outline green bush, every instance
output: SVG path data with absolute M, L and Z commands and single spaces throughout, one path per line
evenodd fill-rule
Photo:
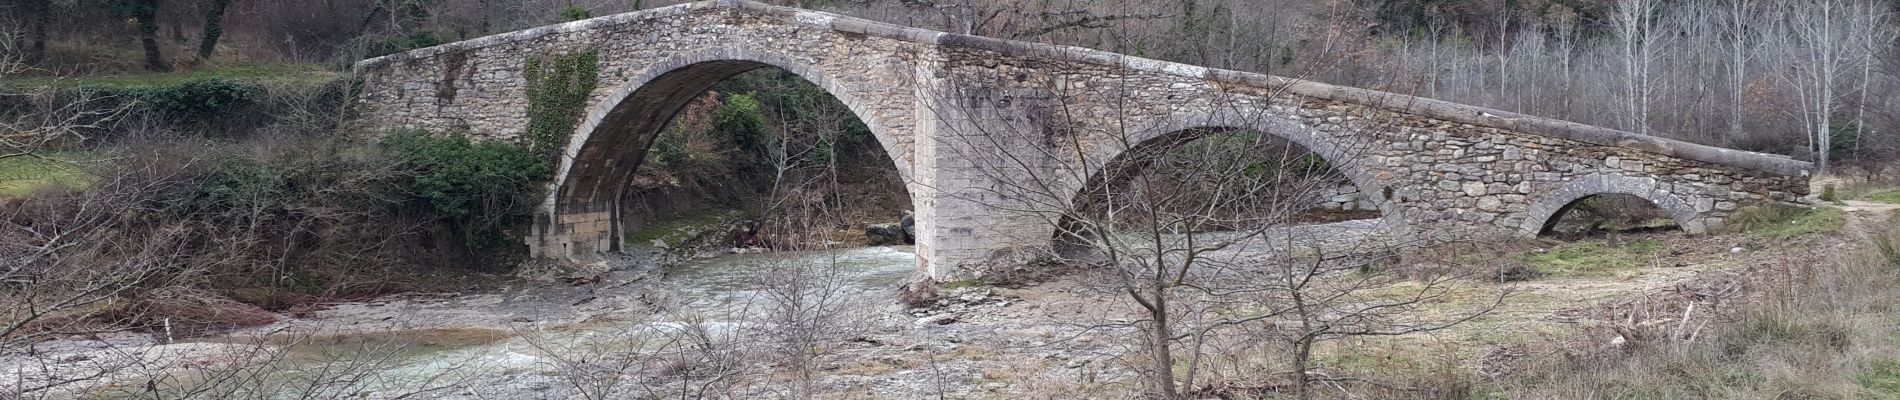
M 757 154 L 766 154 L 769 138 L 764 115 L 759 101 L 753 95 L 741 93 L 728 96 L 722 103 L 716 112 L 714 126 L 717 131 L 728 135 L 739 148 Z
M 265 97 L 265 90 L 257 86 L 216 77 L 186 81 L 182 84 L 131 89 L 130 96 L 143 104 L 143 108 L 164 119 L 185 128 L 197 128 L 223 133 L 246 127 L 261 119 L 257 114 L 259 104 Z
M 294 201 L 301 195 L 314 195 L 310 193 L 297 193 L 291 185 L 290 172 L 280 166 L 269 161 L 242 155 L 228 155 L 219 158 L 204 171 L 196 184 L 187 186 L 182 190 L 163 198 L 164 209 L 179 215 L 216 216 L 234 212 L 256 216 L 260 214 L 271 215 L 279 214 L 290 208 L 288 203 Z
M 550 174 L 548 164 L 522 146 L 502 141 L 471 142 L 465 137 L 441 137 L 418 131 L 394 133 L 383 139 L 379 145 L 387 155 L 396 160 L 400 169 L 412 173 L 413 179 L 407 186 L 409 204 L 451 225 L 462 234 L 465 245 L 476 250 L 497 250 L 512 244 L 521 232 L 515 232 L 532 221 L 534 209 L 541 199 L 540 183 Z

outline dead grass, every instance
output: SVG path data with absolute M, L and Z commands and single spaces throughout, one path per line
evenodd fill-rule
M 1574 348 L 1534 362 L 1495 384 L 1508 398 L 1757 399 L 1900 399 L 1900 340 L 1900 308 L 1891 300 L 1900 296 L 1900 258 L 1874 244 L 1835 254 L 1831 261 L 1789 266 L 1786 282 L 1757 285 L 1758 294 L 1693 339 L 1662 337 L 1638 338 L 1600 348 Z M 1886 232 L 1884 241 L 1900 238 L 1900 228 Z

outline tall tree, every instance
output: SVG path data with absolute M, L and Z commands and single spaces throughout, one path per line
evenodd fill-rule
M 1856 101 L 1854 143 L 1853 152 L 1856 159 L 1861 156 L 1868 127 L 1866 118 L 1869 93 L 1874 82 L 1873 70 L 1880 61 L 1879 54 L 1895 41 L 1896 32 L 1888 21 L 1892 11 L 1871 3 L 1866 3 L 1864 11 L 1857 11 L 1854 26 L 1855 51 L 1860 52 L 1860 60 L 1861 72 L 1858 101 Z
M 1660 50 L 1659 42 L 1668 36 L 1660 33 L 1655 25 L 1660 4 L 1659 0 L 1619 0 L 1611 18 L 1611 24 L 1615 31 L 1620 45 L 1624 78 L 1625 122 L 1627 128 L 1641 134 L 1650 134 L 1648 120 L 1650 102 L 1657 91 L 1652 80 L 1651 68 Z
M 1792 42 L 1781 47 L 1795 60 L 1789 74 L 1784 75 L 1794 89 L 1797 99 L 1799 119 L 1807 136 L 1809 150 L 1814 153 L 1818 172 L 1827 173 L 1833 148 L 1833 135 L 1834 113 L 1839 112 L 1843 100 L 1839 88 L 1848 69 L 1852 41 L 1846 36 L 1854 10 L 1848 0 L 1783 0 L 1781 5 L 1786 14 L 1787 33 L 1781 36 Z
M 38 64 L 44 57 L 46 48 L 47 30 L 51 16 L 51 0 L 24 0 L 23 13 L 27 19 L 25 22 L 27 31 L 17 48 L 23 53 L 23 61 L 29 64 Z
M 162 51 L 159 46 L 157 37 L 159 32 L 158 15 L 162 5 L 162 0 L 105 0 L 105 4 L 113 11 L 120 16 L 131 19 L 136 23 L 141 44 L 145 53 L 146 69 L 152 71 L 159 72 L 170 71 L 169 65 L 164 63 Z
M 198 58 L 202 60 L 210 57 L 214 51 L 223 33 L 222 20 L 226 10 L 233 0 L 212 0 L 206 11 L 203 32 L 198 50 Z

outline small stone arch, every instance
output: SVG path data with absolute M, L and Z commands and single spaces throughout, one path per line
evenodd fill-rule
M 1572 179 L 1561 188 L 1538 197 L 1530 206 L 1519 229 L 1521 236 L 1534 237 L 1544 232 L 1549 225 L 1566 212 L 1580 200 L 1590 196 L 1602 194 L 1623 194 L 1635 196 L 1648 201 L 1670 216 L 1684 232 L 1695 234 L 1706 233 L 1707 229 L 1695 207 L 1689 202 L 1663 189 L 1657 179 L 1599 174 L 1592 174 Z
M 1210 113 L 1183 113 L 1174 115 L 1170 118 L 1133 131 L 1126 143 L 1134 144 L 1125 148 L 1109 148 L 1092 155 L 1093 159 L 1106 160 L 1102 165 L 1107 173 L 1099 172 L 1088 178 L 1079 191 L 1085 191 L 1102 183 L 1118 164 L 1131 155 L 1145 148 L 1168 142 L 1187 142 L 1181 135 L 1222 130 L 1249 130 L 1287 140 L 1317 154 L 1328 162 L 1377 207 L 1381 216 L 1379 220 L 1382 229 L 1388 232 L 1403 232 L 1406 225 L 1398 207 L 1390 199 L 1392 192 L 1396 189 L 1378 179 L 1371 165 L 1366 163 L 1376 143 L 1369 141 L 1358 143 L 1344 143 L 1309 126 L 1287 119 L 1265 114 L 1250 115 L 1240 112 L 1214 112 Z M 1367 140 L 1361 135 L 1358 140 Z
M 872 111 L 873 99 L 866 99 L 812 62 L 781 53 L 747 48 L 717 47 L 684 52 L 651 63 L 630 77 L 618 79 L 611 92 L 590 105 L 581 123 L 563 151 L 542 205 L 544 211 L 554 213 L 573 203 L 610 201 L 619 194 L 615 185 L 631 175 L 649 142 L 691 100 L 718 82 L 751 70 L 772 67 L 792 72 L 823 89 L 842 103 L 869 128 L 907 185 L 913 177 L 908 148 L 899 137 L 909 132 L 895 132 L 889 123 Z

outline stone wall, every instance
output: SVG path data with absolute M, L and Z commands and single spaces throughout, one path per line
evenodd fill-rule
M 595 50 L 600 57 L 599 87 L 563 154 L 530 244 L 540 256 L 569 257 L 619 249 L 619 199 L 652 138 L 679 108 L 722 78 L 767 65 L 798 73 L 836 96 L 869 125 L 908 184 L 916 212 L 919 270 L 942 279 L 1022 250 L 1048 245 L 1061 210 L 1106 172 L 1124 168 L 1131 152 L 1178 143 L 1207 128 L 1249 129 L 1286 138 L 1322 155 L 1351 180 L 1360 205 L 1379 209 L 1386 227 L 1400 233 L 1464 236 L 1529 235 L 1571 201 L 1596 193 L 1629 193 L 1655 202 L 1691 232 L 1716 228 L 1739 206 L 1766 201 L 1793 201 L 1805 194 L 1808 164 L 1776 156 L 1722 149 L 1415 97 L 1170 63 L 1092 50 L 942 33 L 742 1 L 717 1 L 646 10 L 494 36 L 365 61 L 356 66 L 366 85 L 359 102 L 367 127 L 419 129 L 519 141 L 527 123 L 523 68 L 528 58 Z

